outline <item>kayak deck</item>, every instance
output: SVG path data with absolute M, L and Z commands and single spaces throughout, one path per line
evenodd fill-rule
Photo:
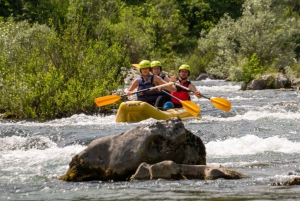
M 176 108 L 170 109 L 166 111 L 159 110 L 159 109 L 145 102 L 139 101 L 128 101 L 120 104 L 118 111 L 116 115 L 116 122 L 137 122 L 145 120 L 151 118 L 159 120 L 164 120 L 169 119 L 174 117 L 178 117 L 184 120 L 187 119 L 196 119 L 201 120 L 201 115 L 199 111 L 199 115 L 195 117 L 190 114 L 183 108 Z

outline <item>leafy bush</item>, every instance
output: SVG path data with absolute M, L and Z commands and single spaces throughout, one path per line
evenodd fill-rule
M 247 84 L 248 83 L 252 80 L 261 76 L 261 73 L 265 72 L 265 71 L 264 67 L 260 65 L 260 63 L 259 59 L 256 55 L 255 52 L 250 58 L 246 58 L 246 61 L 242 67 L 243 75 L 242 80 L 238 80 L 238 81 L 242 81 Z
M 203 38 L 199 39 L 198 44 L 199 52 L 204 55 L 208 52 L 214 52 L 214 57 L 207 67 L 208 72 L 225 78 L 230 77 L 234 80 L 240 80 L 241 73 L 245 70 L 240 67 L 244 65 L 245 60 L 255 54 L 259 61 L 261 66 L 266 66 L 275 71 L 285 66 L 291 66 L 294 62 L 296 46 L 295 42 L 299 35 L 298 31 L 300 25 L 295 17 L 291 16 L 286 16 L 284 12 L 277 10 L 277 7 L 284 8 L 285 2 L 273 0 L 269 1 L 256 1 L 246 0 L 244 6 L 243 16 L 235 21 L 228 16 L 223 17 L 218 24 L 208 33 L 202 33 Z M 244 79 L 249 80 L 249 77 Z
M 121 69 L 122 66 L 129 66 L 130 64 L 123 47 L 116 44 L 109 45 L 105 42 L 94 40 L 86 40 L 85 28 L 78 24 L 73 24 L 61 30 L 61 36 L 57 36 L 48 26 L 36 24 L 32 26 L 25 21 L 17 23 L 11 21 L 0 24 L 2 31 L 0 39 L 1 56 L 0 71 L 1 78 L 0 83 L 0 106 L 2 111 L 11 113 L 20 118 L 31 118 L 46 119 L 69 116 L 76 113 L 83 113 L 92 114 L 100 112 L 94 102 L 94 98 L 108 94 L 120 86 L 122 78 Z

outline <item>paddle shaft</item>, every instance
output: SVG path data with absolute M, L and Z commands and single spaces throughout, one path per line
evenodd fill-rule
M 162 87 L 169 86 L 167 85 L 171 85 L 174 83 L 170 82 L 165 84 L 160 85 L 145 89 L 134 92 L 132 92 L 132 94 L 136 94 L 141 92 L 150 91 L 154 89 L 156 89 Z M 129 95 L 123 95 L 120 97 L 124 97 Z
M 167 94 L 181 102 L 183 100 L 180 100 L 180 99 L 176 97 L 164 90 L 161 91 Z
M 115 103 L 116 102 L 122 97 L 124 97 L 128 96 L 127 94 L 125 95 L 109 95 L 102 97 L 96 98 L 94 101 L 99 107 Z M 162 87 L 164 87 L 172 84 L 174 83 L 167 83 L 165 84 L 164 84 L 149 88 L 141 90 L 134 92 L 130 93 L 133 94 L 134 94 L 147 91 Z
M 194 91 L 193 91 L 188 88 L 177 83 L 174 83 L 175 85 L 180 87 L 184 89 L 189 92 L 193 92 L 194 94 Z M 205 96 L 205 95 L 200 94 L 201 96 L 202 97 L 203 97 L 210 100 L 210 98 Z

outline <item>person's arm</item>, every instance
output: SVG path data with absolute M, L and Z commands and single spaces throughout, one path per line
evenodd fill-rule
M 170 76 L 170 80 L 171 82 L 175 82 L 177 80 L 176 76 Z
M 199 92 L 194 84 L 190 83 L 188 87 L 192 92 L 193 90 L 194 95 L 198 97 L 199 98 L 201 98 L 201 96 L 200 92 Z
M 167 82 L 160 77 L 155 75 L 154 76 L 153 81 L 155 85 L 159 85 L 166 84 L 169 82 Z M 170 91 L 177 91 L 176 87 L 172 84 L 171 84 L 169 85 L 168 85 L 164 87 L 162 87 Z
M 132 93 L 134 90 L 135 89 L 138 87 L 138 80 L 136 79 L 131 85 L 126 93 L 128 96 L 132 95 Z
M 169 82 L 171 81 L 169 77 L 166 75 L 165 74 L 164 81 Z

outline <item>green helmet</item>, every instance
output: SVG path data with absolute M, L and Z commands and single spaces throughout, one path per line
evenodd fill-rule
M 157 61 L 152 61 L 151 63 L 151 67 L 158 67 L 156 66 L 161 67 L 162 67 L 161 62 Z
M 142 60 L 139 64 L 139 68 L 141 69 L 146 68 L 150 68 L 151 67 L 150 62 L 151 61 L 146 60 Z
M 178 70 L 178 74 L 180 71 L 181 70 L 188 70 L 190 76 L 190 66 L 185 64 L 184 64 L 180 66 Z

